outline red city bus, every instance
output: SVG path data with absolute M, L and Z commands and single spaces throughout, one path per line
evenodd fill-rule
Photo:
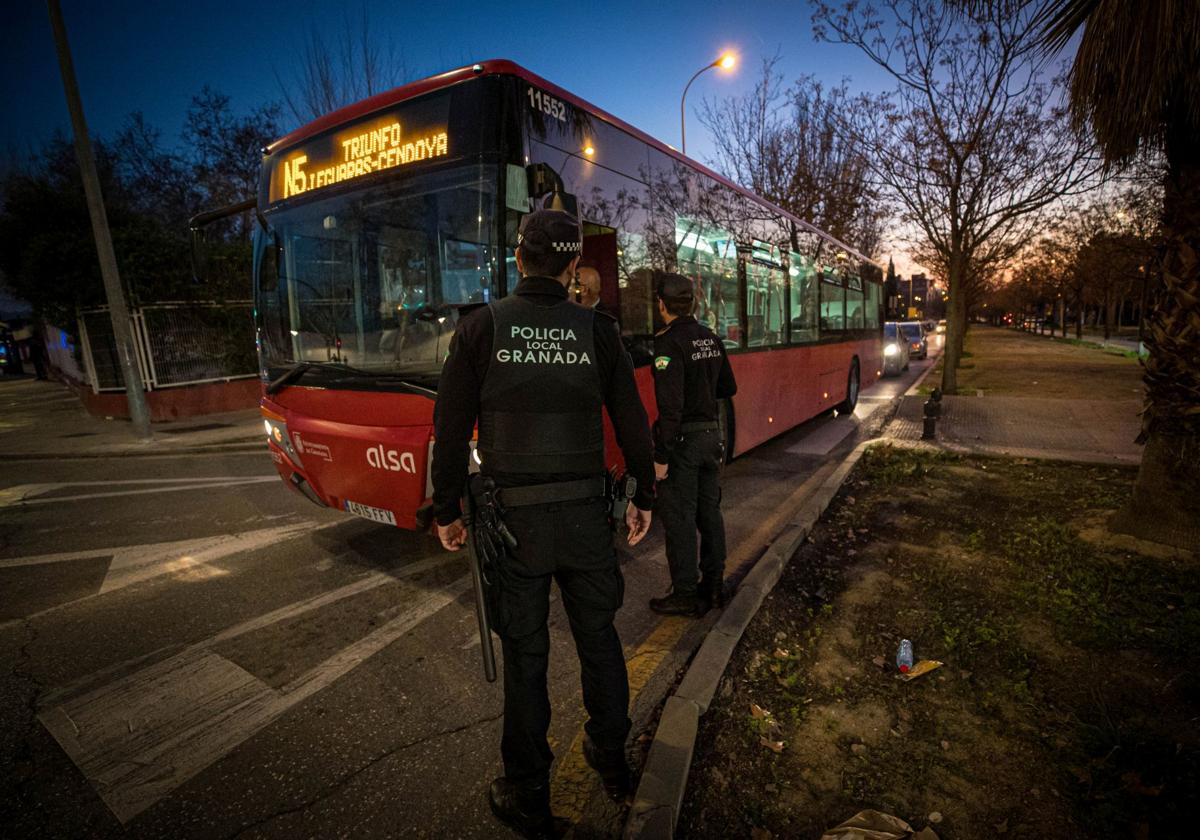
M 723 338 L 739 383 L 738 394 L 724 410 L 729 453 L 735 456 L 829 409 L 852 410 L 859 392 L 881 376 L 881 269 L 868 258 L 610 115 L 508 61 L 494 60 L 459 69 L 371 97 L 304 126 L 268 147 L 261 173 L 254 252 L 255 312 L 268 446 L 282 478 L 311 501 L 405 528 L 416 528 L 416 511 L 433 492 L 428 477 L 437 381 L 457 320 L 465 310 L 503 296 L 518 281 L 514 257 L 518 220 L 536 206 L 559 206 L 577 214 L 584 229 L 583 259 L 602 276 L 601 309 L 616 317 L 635 365 L 642 398 L 654 417 L 650 363 L 656 323 L 650 277 L 653 269 L 677 270 L 694 280 L 699 317 Z

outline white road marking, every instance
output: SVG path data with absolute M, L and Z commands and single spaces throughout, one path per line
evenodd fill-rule
M 255 530 L 233 535 L 221 535 L 190 540 L 47 554 L 0 559 L 0 569 L 69 561 L 93 557 L 112 556 L 105 578 L 97 592 L 79 599 L 50 607 L 25 618 L 39 616 L 161 575 L 183 573 L 202 579 L 228 573 L 212 564 L 227 557 L 271 545 L 341 523 L 304 522 Z
M 137 483 L 150 483 L 150 481 L 75 482 L 52 484 L 36 484 L 20 485 L 0 491 L 0 507 L 45 504 L 92 499 L 218 488 L 252 484 L 280 482 L 278 475 L 232 477 L 215 480 L 211 479 L 180 479 L 163 482 L 177 486 L 158 486 L 147 488 L 38 498 L 45 493 L 74 486 L 102 486 L 125 485 Z
M 44 708 L 89 690 L 103 679 L 114 674 L 124 674 L 148 658 L 160 656 L 167 650 L 176 655 L 203 650 L 216 644 L 234 639 L 246 634 L 299 616 L 305 613 L 369 591 L 387 583 L 413 576 L 446 565 L 460 558 L 447 552 L 406 565 L 390 572 L 374 572 L 345 585 L 293 603 L 229 627 L 209 638 L 188 646 L 174 645 L 125 662 L 114 664 L 66 685 L 49 690 L 38 698 L 39 707 Z
M 125 823 L 277 719 L 294 706 L 328 686 L 452 602 L 469 587 L 469 574 L 441 588 L 419 594 L 408 610 L 276 691 L 243 669 L 208 649 L 211 644 L 229 636 L 222 634 L 85 695 L 43 709 L 38 718 L 80 768 L 118 819 Z

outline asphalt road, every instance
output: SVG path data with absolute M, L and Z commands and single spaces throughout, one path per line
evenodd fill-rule
M 501 687 L 483 682 L 465 559 L 442 551 L 433 539 L 318 509 L 279 483 L 265 450 L 204 455 L 7 461 L 0 477 L 0 746 L 7 758 L 0 781 L 0 833 L 7 837 L 506 837 L 485 806 L 486 784 L 500 773 Z M 854 418 L 821 417 L 738 459 L 726 469 L 723 495 L 733 570 L 754 563 L 778 528 L 780 506 L 806 478 L 825 468 L 886 415 L 890 404 L 932 360 L 866 390 Z M 712 620 L 661 619 L 648 610 L 647 599 L 666 591 L 669 581 L 658 527 L 637 551 L 621 551 L 628 591 L 617 625 L 628 653 L 636 734 L 649 726 L 655 709 Z M 558 599 L 552 611 L 552 744 L 558 757 L 553 785 L 556 810 L 577 821 L 576 838 L 617 835 L 624 812 L 606 800 L 579 753 L 583 713 L 577 661 Z

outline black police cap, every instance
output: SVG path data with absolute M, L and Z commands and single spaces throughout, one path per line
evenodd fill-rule
M 655 280 L 655 291 L 658 297 L 666 301 L 675 301 L 679 302 L 692 301 L 694 297 L 693 283 L 690 279 L 679 274 L 667 272 L 659 272 Z
M 541 257 L 553 254 L 578 254 L 582 251 L 581 231 L 578 221 L 570 214 L 562 210 L 539 209 L 530 213 L 523 218 L 518 233 L 518 244 L 528 255 Z

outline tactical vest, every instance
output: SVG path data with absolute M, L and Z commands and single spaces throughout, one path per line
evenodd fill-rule
M 542 307 L 516 294 L 489 305 L 494 324 L 492 353 L 481 391 L 478 449 L 485 472 L 554 474 L 603 472 L 605 467 L 602 416 L 603 396 L 594 343 L 594 312 L 566 301 Z

